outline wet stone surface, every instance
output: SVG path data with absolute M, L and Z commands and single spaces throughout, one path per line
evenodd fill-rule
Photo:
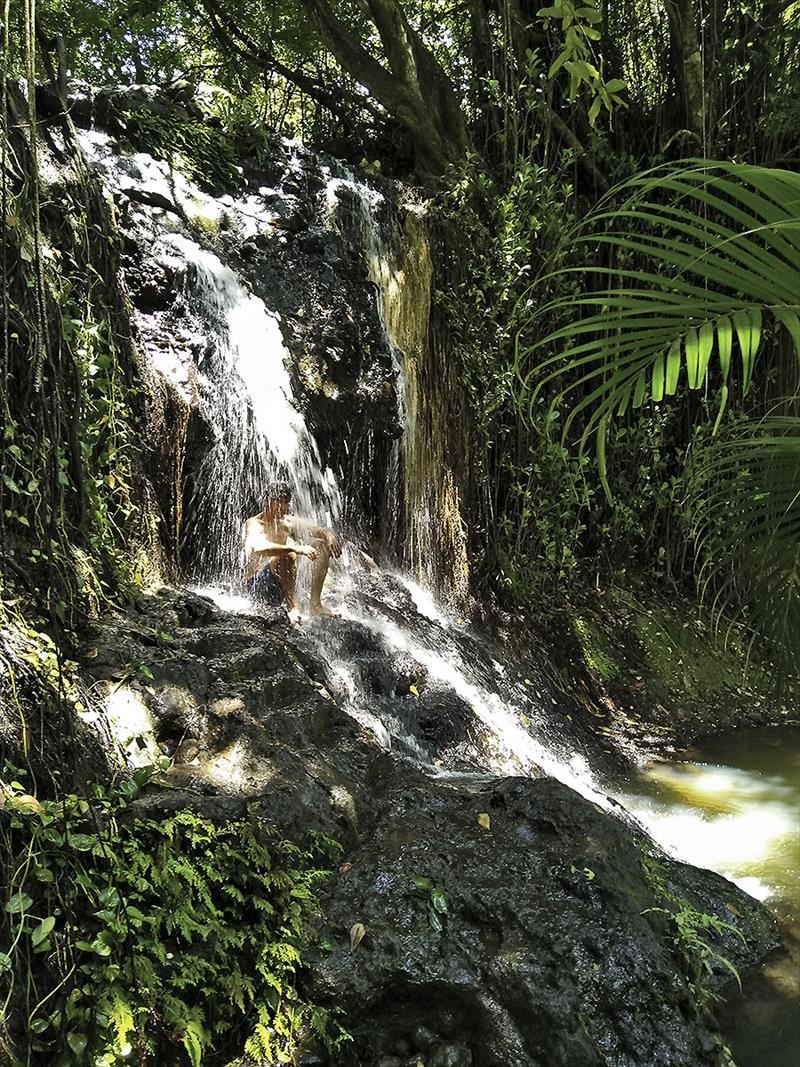
M 308 634 L 290 626 L 280 608 L 259 617 L 227 614 L 202 596 L 165 590 L 130 612 L 103 621 L 87 638 L 85 666 L 100 688 L 133 689 L 147 709 L 156 751 L 184 754 L 137 803 L 152 815 L 189 804 L 218 820 L 237 816 L 247 804 L 283 832 L 300 837 L 308 827 L 339 837 L 346 853 L 325 894 L 322 939 L 306 979 L 315 997 L 344 1008 L 354 1040 L 335 1059 L 343 1067 L 447 1067 L 591 1067 L 710 1067 L 720 1062 L 713 1020 L 696 1006 L 682 956 L 641 859 L 652 847 L 628 819 L 601 809 L 550 777 L 493 777 L 477 772 L 435 777 L 412 759 L 381 747 L 324 685 L 325 662 L 310 656 Z M 759 957 L 775 942 L 770 918 L 755 902 L 719 876 L 660 858 L 662 876 L 673 895 L 741 930 L 746 945 L 732 932 L 714 947 L 738 968 Z M 373 633 L 333 621 L 354 656 L 360 647 L 373 672 L 380 658 Z M 401 658 L 381 676 L 383 687 L 408 683 L 414 665 Z M 433 704 L 428 725 L 434 747 L 446 748 L 454 725 L 444 713 L 438 738 Z M 129 678 L 129 663 L 146 661 L 152 678 Z M 350 928 L 358 921 L 367 929 L 361 943 L 351 949 Z M 303 1063 L 328 1063 L 322 1053 L 308 1051 Z

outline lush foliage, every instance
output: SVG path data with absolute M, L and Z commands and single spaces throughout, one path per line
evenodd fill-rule
M 209 126 L 206 122 L 192 119 L 172 120 L 144 108 L 137 112 L 124 112 L 115 118 L 124 139 L 139 151 L 144 151 L 168 161 L 193 181 L 217 189 L 235 186 L 240 179 L 235 146 L 226 131 Z
M 680 897 L 670 889 L 664 867 L 653 856 L 644 856 L 642 863 L 643 873 L 659 905 L 646 910 L 643 914 L 659 914 L 666 920 L 668 934 L 697 1006 L 704 1009 L 720 997 L 714 992 L 712 983 L 715 976 L 725 972 L 733 976 L 741 988 L 740 976 L 733 964 L 720 950 L 724 938 L 734 937 L 746 944 L 744 936 L 736 927 L 715 915 L 699 911 L 688 901 Z
M 186 809 L 154 819 L 139 817 L 127 807 L 155 769 L 142 768 L 110 790 L 96 784 L 85 796 L 70 794 L 39 801 L 14 777 L 3 784 L 0 823 L 4 856 L 1 971 L 5 1049 L 12 1062 L 62 1065 L 135 1063 L 139 1064 L 227 1062 L 246 1052 L 260 1062 L 290 1062 L 299 1043 L 318 1040 L 333 1048 L 347 1037 L 327 1010 L 304 1000 L 297 981 L 316 908 L 316 894 L 339 850 L 333 842 L 314 836 L 305 850 L 259 830 L 253 821 L 241 820 L 218 825 Z M 17 1040 L 28 1052 L 14 1055 Z
M 678 394 L 684 382 L 687 395 L 704 390 L 704 402 L 695 408 L 695 421 L 714 415 L 714 432 L 720 426 L 730 395 L 763 417 L 737 422 L 700 448 L 689 449 L 690 475 L 687 533 L 698 552 L 703 582 L 718 609 L 742 611 L 790 670 L 800 639 L 797 530 L 800 523 L 800 421 L 796 413 L 800 374 L 800 178 L 791 172 L 749 166 L 700 162 L 635 178 L 622 186 L 623 205 L 615 210 L 604 204 L 579 227 L 578 245 L 592 249 L 596 261 L 567 269 L 566 275 L 602 279 L 604 287 L 583 296 L 561 296 L 536 314 L 525 329 L 532 342 L 518 344 L 520 398 L 532 420 L 540 392 L 555 382 L 551 413 L 565 413 L 563 439 L 574 425 L 580 424 L 580 452 L 591 434 L 596 434 L 599 474 L 608 492 L 606 444 L 609 423 L 650 400 L 659 403 Z M 568 322 L 543 336 L 537 328 L 551 313 Z M 718 396 L 715 413 L 708 405 L 709 394 Z M 773 380 L 766 370 L 771 366 L 781 373 Z M 607 261 L 596 266 L 598 249 Z
M 25 136 L 24 126 L 6 127 L 3 138 L 2 245 L 5 279 L 2 314 L 3 358 L 0 364 L 0 401 L 3 406 L 3 464 L 0 481 L 0 524 L 10 576 L 19 581 L 56 624 L 70 623 L 74 609 L 96 610 L 102 598 L 120 595 L 141 564 L 131 533 L 143 531 L 134 502 L 135 434 L 133 364 L 127 309 L 119 275 L 119 244 L 108 203 L 78 159 L 59 202 L 42 203 L 40 145 Z M 11 108 L 22 108 L 23 95 L 9 87 Z

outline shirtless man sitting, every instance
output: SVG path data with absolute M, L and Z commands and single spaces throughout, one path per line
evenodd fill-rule
M 288 513 L 291 499 L 291 490 L 287 484 L 281 483 L 272 487 L 267 495 L 263 511 L 247 519 L 243 528 L 245 551 L 244 579 L 249 591 L 257 593 L 272 603 L 279 603 L 283 598 L 294 622 L 300 619 L 295 595 L 297 556 L 304 556 L 312 560 L 312 571 L 309 610 L 312 615 L 335 616 L 321 601 L 321 594 L 331 557 L 339 558 L 343 552 L 340 543 L 330 529 L 315 526 L 308 521 Z M 311 543 L 299 543 L 300 538 Z

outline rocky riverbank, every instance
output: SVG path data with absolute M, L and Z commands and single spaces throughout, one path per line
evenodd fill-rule
M 396 748 L 388 749 L 334 696 L 324 660 L 313 659 L 313 635 L 288 625 L 280 608 L 250 616 L 226 612 L 204 596 L 164 589 L 134 610 L 106 619 L 88 635 L 82 661 L 106 699 L 118 738 L 136 726 L 128 748 L 142 760 L 170 754 L 174 763 L 136 804 L 153 813 L 188 806 L 219 819 L 250 809 L 286 834 L 316 829 L 340 839 L 346 852 L 324 900 L 325 919 L 308 980 L 320 1000 L 343 1007 L 354 1040 L 335 1062 L 366 1067 L 462 1067 L 614 1065 L 710 1065 L 724 1062 L 701 985 L 704 964 L 668 912 L 712 916 L 724 923 L 722 936 L 704 930 L 711 988 L 729 978 L 722 957 L 741 969 L 759 958 L 775 944 L 772 922 L 758 904 L 720 877 L 668 860 L 613 803 L 604 809 L 551 777 L 496 775 L 488 767 L 438 773 Z M 315 626 L 342 627 L 353 647 L 361 628 L 351 621 L 332 620 Z M 366 648 L 374 638 L 366 629 L 360 635 Z M 311 1050 L 304 1063 L 324 1062 Z M 394 701 L 416 700 L 400 691 Z

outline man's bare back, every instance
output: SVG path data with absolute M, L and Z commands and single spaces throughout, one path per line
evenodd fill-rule
M 315 526 L 306 520 L 288 514 L 290 491 L 282 486 L 270 492 L 262 512 L 247 519 L 243 528 L 245 551 L 244 581 L 254 590 L 267 568 L 266 579 L 272 576 L 280 588 L 291 616 L 299 620 L 295 593 L 297 556 L 304 556 L 313 561 L 309 610 L 312 615 L 335 615 L 321 601 L 321 593 L 331 557 L 341 556 L 341 545 L 331 530 Z M 301 536 L 312 542 L 304 544 L 295 539 Z

